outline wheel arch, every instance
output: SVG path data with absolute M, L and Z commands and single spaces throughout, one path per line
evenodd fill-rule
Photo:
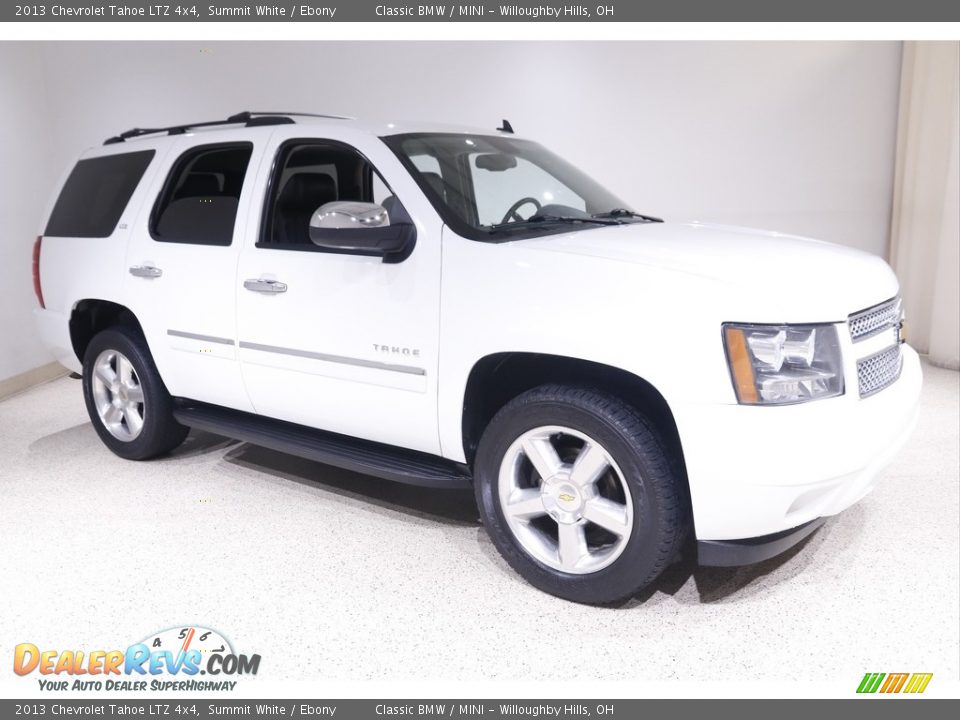
M 621 397 L 651 420 L 663 438 L 672 456 L 676 458 L 685 483 L 686 479 L 683 448 L 676 422 L 668 402 L 655 386 L 643 378 L 620 368 L 588 360 L 548 354 L 525 352 L 500 352 L 483 357 L 476 362 L 468 375 L 463 399 L 462 430 L 463 447 L 468 464 L 472 465 L 480 438 L 486 426 L 500 408 L 516 396 L 537 386 L 552 383 L 591 387 Z
M 114 326 L 120 325 L 133 328 L 142 335 L 143 331 L 139 321 L 134 313 L 128 308 L 115 302 L 94 298 L 81 299 L 74 304 L 70 317 L 69 326 L 71 343 L 78 360 L 82 364 L 84 355 L 90 342 L 97 333 Z

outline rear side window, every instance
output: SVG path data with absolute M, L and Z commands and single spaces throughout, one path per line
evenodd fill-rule
M 191 149 L 182 155 L 174 165 L 154 209 L 151 220 L 151 233 L 156 241 L 208 245 L 227 246 L 231 244 L 239 200 L 252 151 L 252 143 L 236 143 L 201 146 Z
M 53 209 L 44 234 L 49 236 L 98 238 L 112 235 L 120 218 L 145 171 L 155 154 L 154 150 L 139 151 L 80 160 L 69 175 Z

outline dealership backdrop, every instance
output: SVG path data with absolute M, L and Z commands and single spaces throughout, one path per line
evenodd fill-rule
M 931 208 L 904 204 L 911 192 L 924 196 L 929 186 L 915 184 L 927 156 L 951 158 L 952 121 L 932 121 L 934 136 L 914 166 L 897 162 L 899 116 L 901 150 L 911 145 L 903 130 L 911 122 L 900 103 L 902 43 L 358 43 L 120 43 L 0 43 L 0 339 L 0 393 L 53 371 L 33 331 L 30 249 L 52 189 L 80 150 L 126 128 L 220 118 L 242 109 L 326 111 L 376 119 L 429 119 L 493 128 L 506 116 L 520 133 L 535 137 L 583 167 L 638 209 L 672 219 L 695 219 L 761 227 L 818 237 L 890 258 L 891 216 L 897 199 L 898 256 L 913 284 L 908 299 L 929 315 L 936 305 L 928 272 L 937 272 L 956 298 L 957 268 L 940 261 L 941 244 L 956 257 L 957 232 L 943 226 L 958 211 L 945 188 L 958 166 L 936 162 L 928 183 L 939 186 L 939 201 Z M 929 350 L 931 328 L 939 328 L 944 363 L 956 365 L 958 309 L 955 301 L 914 340 L 921 350 Z M 929 87 L 917 82 L 913 102 L 944 94 L 938 83 L 948 83 L 955 42 Z M 913 120 L 914 133 L 927 137 L 921 120 L 935 114 L 928 108 Z M 910 72 L 932 77 L 909 51 Z M 954 125 L 957 75 L 952 78 Z M 810 292 L 817 292 L 818 278 L 810 277 Z

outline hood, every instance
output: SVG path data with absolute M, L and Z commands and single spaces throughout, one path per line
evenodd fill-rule
M 865 252 L 813 239 L 745 228 L 697 223 L 637 223 L 605 227 L 518 241 L 512 244 L 538 252 L 560 253 L 642 266 L 650 271 L 687 275 L 684 287 L 696 282 L 725 287 L 724 295 L 731 298 L 739 297 L 748 308 L 765 308 L 770 321 L 781 319 L 796 322 L 845 320 L 847 315 L 897 295 L 898 285 L 895 275 L 883 259 Z M 769 321 L 753 314 L 754 321 Z

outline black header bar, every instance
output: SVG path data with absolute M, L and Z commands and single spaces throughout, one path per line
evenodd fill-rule
M 146 2 L 139 0 L 120 2 L 99 2 L 95 0 L 63 0 L 56 2 L 41 1 L 31 3 L 1 4 L 0 21 L 11 22 L 411 22 L 850 22 L 939 22 L 960 21 L 960 3 L 938 0 L 808 0 L 799 3 L 786 0 L 592 0 L 578 2 L 508 2 L 480 2 L 386 3 L 375 0 L 324 0 L 290 1 L 220 0 L 216 2 Z

